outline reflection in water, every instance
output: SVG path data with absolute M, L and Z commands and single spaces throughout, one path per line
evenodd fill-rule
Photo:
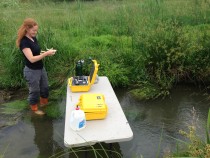
M 200 136 L 205 135 L 205 128 L 209 106 L 209 102 L 205 101 L 206 97 L 200 94 L 198 89 L 185 86 L 181 86 L 173 90 L 171 96 L 163 100 L 159 99 L 154 101 L 143 102 L 136 100 L 130 96 L 127 90 L 120 89 L 120 90 L 115 89 L 116 94 L 124 112 L 132 129 L 134 136 L 132 140 L 127 142 L 114 143 L 112 149 L 114 149 L 126 158 L 138 158 L 142 155 L 143 158 L 153 158 L 157 157 L 158 152 L 158 147 L 162 133 L 163 134 L 160 152 L 159 158 L 165 153 L 176 149 L 176 144 L 175 140 L 170 138 L 171 137 L 178 139 L 182 138 L 178 132 L 180 129 L 187 130 L 187 126 L 197 119 L 197 131 Z M 63 138 L 64 131 L 65 117 L 56 120 L 52 120 L 46 116 L 42 117 L 32 115 L 28 113 L 14 126 L 0 129 L 0 155 L 5 152 L 4 158 L 26 158 L 30 157 L 37 158 L 47 158 L 53 155 L 57 158 L 59 156 L 63 158 L 85 157 L 87 153 L 87 158 L 93 158 L 95 157 L 91 147 L 82 148 L 79 152 L 75 153 L 78 155 L 73 154 L 71 149 L 64 147 Z M 93 148 L 101 150 L 100 154 L 107 158 L 106 154 L 101 147 L 99 143 L 93 146 Z M 65 110 L 65 99 L 58 105 Z M 197 114 L 195 118 L 193 117 L 192 112 L 193 106 Z M 105 143 L 102 143 L 104 149 L 109 149 L 109 145 Z M 86 153 L 81 150 L 90 150 L 91 152 Z M 113 153 L 113 158 L 120 157 Z M 73 150 L 79 149 L 77 147 Z
M 31 118 L 31 122 L 33 123 L 35 131 L 34 142 L 37 146 L 39 150 L 39 158 L 46 158 L 51 156 L 53 152 L 53 123 L 51 119 L 46 116 L 32 116 Z
M 208 104 L 205 100 L 205 97 L 199 94 L 199 90 L 191 87 L 183 86 L 175 88 L 171 96 L 163 100 L 159 99 L 154 101 L 150 101 L 146 102 L 135 100 L 125 91 L 123 92 L 122 90 L 118 91 L 116 89 L 116 93 L 123 109 L 133 131 L 134 137 L 132 141 L 128 142 L 124 142 L 120 143 L 124 158 L 129 158 L 133 156 L 139 157 L 141 155 L 145 158 L 152 158 L 156 157 L 159 153 L 159 147 L 158 147 L 162 133 L 162 139 L 160 153 L 161 157 L 164 153 L 176 150 L 176 144 L 175 140 L 170 137 L 173 137 L 179 139 L 183 138 L 178 132 L 180 129 L 187 130 L 188 125 L 192 124 L 192 122 L 196 123 L 199 134 L 204 135 L 205 133 L 205 126 L 207 118 L 208 110 Z M 197 115 L 194 118 L 192 113 L 193 107 L 195 110 Z

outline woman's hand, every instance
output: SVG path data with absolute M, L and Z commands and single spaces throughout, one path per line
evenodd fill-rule
M 33 56 L 32 52 L 30 48 L 25 48 L 22 50 L 27 59 L 32 63 L 36 62 L 43 59 L 43 58 L 47 56 L 51 56 L 54 55 L 57 50 L 53 49 L 50 49 L 46 51 L 41 51 L 41 54 L 37 56 Z
M 42 51 L 40 52 L 46 56 L 50 56 L 54 55 L 57 50 L 53 49 L 47 49 L 47 51 Z
M 53 49 L 50 49 L 46 51 L 47 55 L 47 56 L 51 56 L 55 54 L 57 50 Z

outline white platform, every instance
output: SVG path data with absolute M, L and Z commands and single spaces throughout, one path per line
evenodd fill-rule
M 92 145 L 99 142 L 112 143 L 117 142 L 128 141 L 132 139 L 133 137 L 133 133 L 128 122 L 126 118 L 119 102 L 107 77 L 99 77 L 99 81 L 91 87 L 90 91 L 86 92 L 72 93 L 68 85 L 67 86 L 66 112 L 65 119 L 64 142 L 65 146 L 68 147 L 72 147 L 85 146 Z M 73 131 L 70 127 L 70 117 L 71 111 L 75 109 L 75 105 L 78 103 L 80 95 L 84 93 L 100 93 L 104 94 L 105 97 L 105 101 L 108 107 L 108 113 L 106 118 L 102 120 L 95 120 L 87 121 L 86 127 L 80 131 Z

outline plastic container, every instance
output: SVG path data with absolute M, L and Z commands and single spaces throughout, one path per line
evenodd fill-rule
M 108 111 L 108 107 L 106 103 L 105 102 L 105 98 L 103 94 L 99 93 L 84 93 L 86 94 L 82 94 L 79 99 L 79 103 L 77 104 L 80 108 L 80 109 L 84 111 L 85 113 L 86 120 L 90 120 L 105 119 L 107 115 Z
M 78 107 L 73 111 L 72 112 L 70 118 L 70 126 L 74 131 L 78 131 L 84 129 L 86 126 L 86 120 L 84 111 L 79 109 L 79 107 Z
M 85 92 L 89 91 L 91 87 L 95 82 L 97 75 L 99 65 L 96 60 L 92 60 L 92 68 L 91 68 L 89 76 L 75 76 L 68 78 L 68 84 L 70 88 L 71 91 L 74 92 Z M 80 78 L 82 79 L 77 79 Z

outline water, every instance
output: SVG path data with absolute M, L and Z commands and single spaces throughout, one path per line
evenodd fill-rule
M 115 91 L 127 118 L 133 131 L 134 135 L 133 139 L 131 141 L 118 143 L 113 144 L 112 149 L 122 154 L 124 158 L 132 158 L 130 157 L 139 158 L 141 155 L 145 158 L 154 158 L 158 155 L 161 156 L 170 151 L 174 151 L 176 143 L 171 137 L 179 139 L 183 139 L 178 132 L 180 129 L 187 130 L 188 125 L 194 123 L 198 126 L 198 133 L 201 137 L 205 136 L 205 128 L 209 106 L 209 104 L 206 100 L 207 96 L 203 96 L 198 89 L 187 86 L 180 86 L 173 90 L 171 96 L 163 100 L 159 100 L 146 102 L 141 102 L 132 98 L 126 90 L 119 90 L 115 89 Z M 70 154 L 70 152 L 64 145 L 63 140 L 65 119 L 63 118 L 53 120 L 45 116 L 40 117 L 33 115 L 28 110 L 20 121 L 14 126 L 7 127 L 0 129 L 0 158 L 2 154 L 4 158 L 15 158 L 19 157 L 23 158 L 34 157 L 46 158 L 55 155 L 54 157 L 68 157 L 75 158 L 74 154 Z M 94 158 L 93 153 L 78 152 L 78 156 L 83 157 Z M 64 99 L 58 103 L 62 112 L 65 113 L 65 95 Z M 103 143 L 106 149 L 110 149 L 109 145 Z M 194 107 L 196 113 L 195 117 L 192 113 Z M 162 138 L 160 150 L 159 149 L 160 138 Z M 96 148 L 101 146 L 98 144 L 94 146 Z M 117 156 L 112 154 L 113 158 Z M 81 148 L 83 149 L 91 150 L 86 148 Z
M 181 129 L 186 131 L 189 124 L 195 123 L 198 127 L 198 135 L 204 136 L 205 132 L 205 128 L 209 106 L 206 100 L 206 96 L 198 94 L 199 90 L 194 88 L 185 86 L 181 86 L 174 90 L 173 89 L 172 95 L 168 98 L 164 100 L 159 100 L 151 102 L 139 102 L 133 99 L 129 95 L 119 94 L 118 92 L 118 97 L 129 121 L 132 129 L 134 133 L 134 137 L 132 141 L 124 143 L 120 143 L 121 149 L 124 156 L 122 156 L 128 158 L 132 155 L 137 156 L 142 155 L 146 158 L 155 158 L 159 151 L 161 156 L 165 153 L 176 150 L 176 143 L 174 139 L 170 138 L 171 137 L 177 138 L 181 139 L 183 137 L 177 132 Z M 160 140 L 162 137 L 161 147 L 160 151 L 158 147 Z M 197 114 L 193 115 L 193 107 L 195 110 Z M 161 138 L 161 134 L 163 135 Z

